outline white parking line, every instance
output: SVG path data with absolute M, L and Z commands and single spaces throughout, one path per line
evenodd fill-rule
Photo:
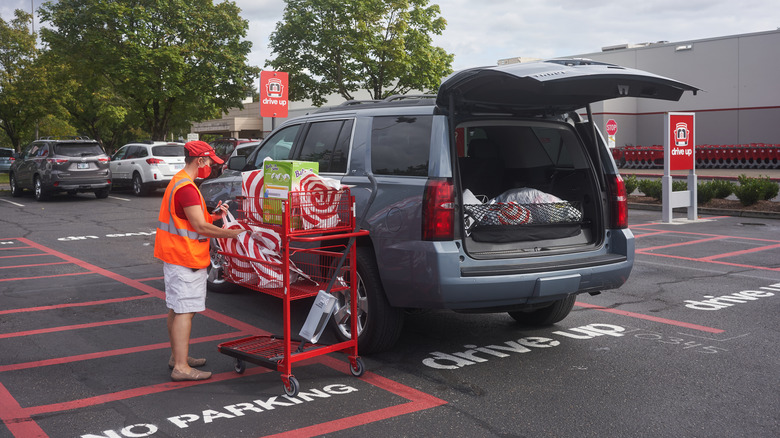
M 114 196 L 109 196 L 109 198 L 125 201 L 130 201 L 130 199 L 122 198 Z
M 22 207 L 26 206 L 24 204 L 20 204 L 9 200 L 4 199 L 0 199 L 0 201 L 3 201 L 14 205 L 20 207 Z

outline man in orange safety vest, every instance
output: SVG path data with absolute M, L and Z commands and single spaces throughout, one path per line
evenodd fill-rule
M 220 218 L 220 214 L 211 214 L 206 207 L 205 201 L 194 181 L 196 177 L 207 178 L 213 163 L 222 164 L 223 160 L 218 157 L 212 147 L 203 141 L 190 141 L 185 144 L 185 167 L 175 175 L 168 185 L 162 200 L 156 233 L 154 255 L 164 262 L 164 274 L 166 301 L 168 309 L 167 323 L 172 353 L 169 363 L 172 381 L 200 380 L 209 379 L 212 373 L 192 368 L 205 365 L 206 360 L 189 357 L 189 345 L 192 322 L 195 313 L 205 310 L 207 278 L 207 268 L 210 264 L 209 245 L 210 238 L 236 238 L 242 230 L 229 230 L 215 226 L 212 222 Z M 220 202 L 218 206 L 220 213 L 228 208 Z

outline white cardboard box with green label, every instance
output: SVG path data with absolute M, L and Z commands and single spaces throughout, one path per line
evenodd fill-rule
M 263 219 L 265 223 L 282 224 L 283 204 L 280 200 L 287 200 L 290 191 L 294 191 L 299 190 L 301 180 L 306 174 L 311 173 L 317 174 L 319 170 L 319 163 L 315 162 L 288 160 L 270 160 L 264 162 L 264 179 L 263 194 L 264 198 L 263 205 Z M 300 224 L 290 224 L 293 228 L 297 228 Z M 277 202 L 273 199 L 281 199 Z M 296 219 L 300 220 L 300 216 Z M 295 220 L 294 216 L 291 219 Z

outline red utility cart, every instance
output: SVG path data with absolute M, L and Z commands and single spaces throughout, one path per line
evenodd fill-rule
M 218 349 L 222 353 L 235 358 L 235 372 L 244 373 L 246 361 L 280 371 L 286 395 L 295 396 L 300 390 L 299 382 L 292 374 L 293 363 L 313 357 L 343 350 L 349 355 L 350 369 L 353 375 L 360 376 L 366 371 L 363 362 L 358 355 L 357 298 L 357 287 L 354 238 L 368 234 L 368 230 L 360 230 L 356 225 L 353 197 L 345 187 L 335 197 L 333 191 L 290 191 L 287 199 L 245 197 L 241 199 L 243 221 L 258 231 L 269 230 L 278 233 L 281 243 L 278 259 L 255 258 L 223 250 L 218 253 L 224 257 L 223 270 L 225 278 L 230 282 L 283 299 L 283 327 L 281 336 L 252 336 L 219 344 Z M 316 296 L 321 289 L 343 297 L 338 304 L 350 307 L 351 339 L 330 345 L 314 344 L 293 338 L 290 319 L 291 301 Z M 247 264 L 252 265 L 257 276 L 247 274 Z

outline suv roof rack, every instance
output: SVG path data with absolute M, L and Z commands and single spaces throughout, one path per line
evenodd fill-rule
M 93 140 L 87 136 L 79 135 L 77 136 L 49 136 L 39 137 L 38 140 Z
M 320 108 L 312 113 L 316 114 L 343 110 L 347 107 L 359 106 L 362 109 L 386 107 L 390 105 L 397 106 L 432 105 L 437 95 L 420 94 L 418 95 L 393 95 L 381 100 L 350 100 L 334 106 Z

